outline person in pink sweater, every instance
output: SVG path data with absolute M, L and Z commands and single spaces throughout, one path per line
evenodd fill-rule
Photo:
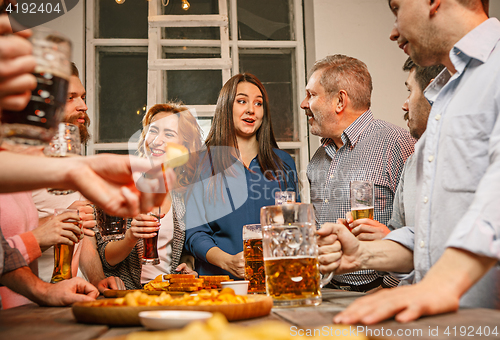
M 11 247 L 19 250 L 28 265 L 35 275 L 38 275 L 38 267 L 37 260 L 41 255 L 43 250 L 55 244 L 62 243 L 70 245 L 78 242 L 81 231 L 78 227 L 71 223 L 65 223 L 61 222 L 69 217 L 79 218 L 77 215 L 68 213 L 59 215 L 54 217 L 42 225 L 38 226 L 38 213 L 32 199 L 31 192 L 19 192 L 8 194 L 0 194 L 0 223 L 4 236 Z M 0 287 L 0 294 L 3 307 L 5 309 L 31 303 L 27 298 L 12 291 L 6 287 Z

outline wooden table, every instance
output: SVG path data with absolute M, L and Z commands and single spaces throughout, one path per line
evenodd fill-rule
M 8 310 L 0 310 L 0 340 L 27 340 L 48 339 L 81 340 L 115 338 L 139 330 L 143 327 L 110 327 L 103 325 L 89 325 L 76 323 L 72 314 L 70 307 L 42 307 L 32 304 Z M 398 323 L 393 320 L 383 322 L 375 326 L 352 326 L 353 331 L 357 327 L 364 330 L 368 335 L 393 339 L 413 339 L 417 340 L 430 339 L 434 340 L 475 338 L 473 339 L 492 338 L 500 339 L 500 310 L 480 309 L 462 309 L 455 313 L 423 318 L 411 323 L 403 324 Z M 322 305 L 315 307 L 293 308 L 275 308 L 270 315 L 262 318 L 240 321 L 235 323 L 246 325 L 254 325 L 266 320 L 279 320 L 290 324 L 291 335 L 298 334 L 300 328 L 304 332 L 314 332 L 314 328 L 324 332 L 331 332 L 330 328 L 333 316 L 342 310 L 354 300 L 365 294 L 333 290 L 324 290 Z M 489 336 L 475 334 L 480 329 L 483 334 L 488 326 L 490 331 Z M 495 328 L 498 335 L 490 334 Z M 333 335 L 325 338 L 336 339 Z

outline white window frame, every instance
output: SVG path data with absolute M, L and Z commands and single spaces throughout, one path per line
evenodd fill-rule
M 95 12 L 96 0 L 86 0 L 86 61 L 87 101 L 89 115 L 92 122 L 92 136 L 87 146 L 87 154 L 94 154 L 102 150 L 126 150 L 131 146 L 128 142 L 118 143 L 95 143 L 98 138 L 98 122 L 96 77 L 99 65 L 95 64 L 97 48 L 104 46 L 148 47 L 148 87 L 147 104 L 148 108 L 155 104 L 164 100 L 164 91 L 163 70 L 198 69 L 221 69 L 223 85 L 232 75 L 239 73 L 239 48 L 292 50 L 292 61 L 295 65 L 292 80 L 296 91 L 293 106 L 296 128 L 298 132 L 298 141 L 286 142 L 277 142 L 281 149 L 299 151 L 298 165 L 299 177 L 303 186 L 301 194 L 303 202 L 309 202 L 309 186 L 305 170 L 309 161 L 308 134 L 308 126 L 306 117 L 301 111 L 299 105 L 304 94 L 306 80 L 303 29 L 303 7 L 302 0 L 289 0 L 291 11 L 290 21 L 293 25 L 293 39 L 285 41 L 238 41 L 237 0 L 219 0 L 219 15 L 161 15 L 161 0 L 149 0 L 148 39 L 95 39 L 95 33 L 98 29 Z M 220 40 L 161 39 L 161 27 L 220 27 Z M 221 47 L 221 58 L 201 59 L 162 59 L 162 50 L 163 46 L 214 47 Z M 215 105 L 192 105 L 188 107 L 195 108 L 197 117 L 213 117 Z M 175 4 L 171 1 L 170 6 Z

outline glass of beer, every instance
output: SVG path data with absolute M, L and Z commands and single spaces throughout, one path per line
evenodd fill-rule
M 350 181 L 350 195 L 351 213 L 354 220 L 365 218 L 374 219 L 374 186 L 373 182 L 369 181 Z
M 81 146 L 79 129 L 76 125 L 68 123 L 59 123 L 57 132 L 49 144 L 44 149 L 44 154 L 49 157 L 64 157 L 77 156 L 81 154 Z M 55 195 L 64 195 L 73 193 L 75 190 L 63 189 L 47 188 L 48 192 Z
M 56 244 L 54 247 L 54 268 L 51 280 L 50 282 L 53 283 L 59 282 L 68 279 L 72 279 L 72 273 L 71 266 L 73 255 L 74 249 L 74 245 Z M 78 209 L 54 209 L 54 216 L 60 215 L 69 212 L 73 213 L 78 214 Z M 80 228 L 82 228 L 80 221 L 72 218 L 69 218 L 63 221 L 65 223 L 72 223 L 76 225 Z
M 294 203 L 296 200 L 295 196 L 295 192 L 291 191 L 279 191 L 275 192 L 275 205 L 278 205 L 286 203 Z
M 32 92 L 30 101 L 23 111 L 15 111 L 3 110 L 1 116 L 0 132 L 4 141 L 16 144 L 33 145 L 42 145 L 47 143 L 51 140 L 64 113 L 64 108 L 67 98 L 68 85 L 71 74 L 71 41 L 59 33 L 45 28 L 38 27 L 33 30 L 33 34 L 30 40 L 33 46 L 33 54 L 37 62 L 34 74 L 37 80 L 37 86 Z
M 95 218 L 97 223 L 97 227 L 102 237 L 106 241 L 114 241 L 119 240 L 124 238 L 127 226 L 125 218 L 109 215 L 104 212 L 100 207 L 94 206 Z
M 243 226 L 243 251 L 245 262 L 245 280 L 249 281 L 248 293 L 266 293 L 265 278 L 265 273 L 262 246 L 262 233 L 260 224 L 249 224 Z
M 155 236 L 151 238 L 143 238 L 144 246 L 142 259 L 141 260 L 142 264 L 156 265 L 160 263 L 157 247 L 159 230 L 158 229 Z M 154 216 L 159 222 L 161 214 L 159 206 L 158 208 L 153 208 L 153 212 L 148 213 L 148 215 Z
M 289 307 L 294 307 L 310 305 L 319 305 L 321 301 L 321 287 L 330 281 L 332 274 L 321 280 L 319 268 L 314 209 L 312 204 L 298 203 L 290 203 L 281 205 L 269 206 L 261 208 L 261 220 L 263 239 L 263 252 L 267 294 L 273 298 L 274 306 Z

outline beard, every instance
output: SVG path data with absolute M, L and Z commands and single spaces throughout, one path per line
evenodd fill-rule
M 310 127 L 310 133 L 317 136 L 322 137 L 322 132 L 323 132 L 322 128 L 323 120 L 323 116 L 321 112 L 317 112 L 316 114 L 313 114 L 311 110 L 307 108 L 306 112 L 308 115 L 308 119 L 308 123 Z M 312 121 L 313 122 L 309 121 L 312 117 Z
M 90 125 L 90 120 L 87 114 L 85 112 L 84 120 L 85 118 L 85 123 L 79 123 L 78 121 L 81 117 L 78 115 L 74 115 L 65 122 L 70 123 L 75 125 L 79 127 L 80 137 L 81 143 L 87 143 L 87 142 L 90 138 L 90 134 L 88 130 L 88 126 Z

